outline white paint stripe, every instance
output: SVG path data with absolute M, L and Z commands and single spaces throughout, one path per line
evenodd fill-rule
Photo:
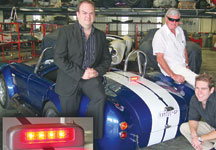
M 120 71 L 116 72 L 108 72 L 105 76 L 125 86 L 130 89 L 140 97 L 142 98 L 142 99 L 146 104 L 149 108 L 152 114 L 152 132 L 154 132 L 160 131 L 160 134 L 163 133 L 159 130 L 161 130 L 165 127 L 166 123 L 166 117 L 159 117 L 159 112 L 160 112 L 164 111 L 165 105 L 164 103 L 160 101 L 156 95 L 151 91 L 145 87 L 139 84 L 134 83 L 130 83 L 128 78 L 126 77 L 136 76 L 138 76 L 134 74 L 129 72 L 125 72 Z M 176 110 L 179 110 L 179 107 L 176 101 L 167 91 L 156 84 L 146 79 L 140 77 L 140 82 L 151 89 L 152 90 L 164 100 L 168 106 L 172 106 Z M 169 120 L 168 124 L 171 125 L 177 125 L 179 122 L 180 112 L 178 111 L 178 113 L 170 117 L 169 116 Z M 160 142 L 161 138 L 158 142 L 154 135 L 158 135 L 154 133 L 155 134 L 151 134 L 149 143 L 155 143 Z M 175 136 L 176 132 L 173 131 L 172 133 L 169 132 L 170 136 Z M 159 136 L 162 137 L 162 135 Z
M 164 138 L 164 141 L 166 141 L 174 138 L 175 136 L 176 135 L 171 133 L 176 133 L 176 132 L 178 128 L 178 126 L 173 126 L 175 127 L 169 128 L 166 130 L 166 134 Z

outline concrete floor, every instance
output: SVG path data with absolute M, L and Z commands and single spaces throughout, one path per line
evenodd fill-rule
M 211 50 L 207 49 L 202 49 L 202 57 L 203 61 L 202 59 L 201 73 L 205 72 L 211 74 L 214 78 L 216 81 L 216 51 Z
M 162 143 L 158 144 L 148 147 L 137 149 L 138 150 L 193 150 L 193 149 L 190 144 L 184 137 L 180 136 L 172 140 Z M 213 75 L 216 80 L 216 51 L 211 50 L 207 49 L 202 49 L 202 60 L 203 60 L 201 68 L 201 73 L 204 72 L 206 72 Z M 9 110 L 5 110 L 0 107 L 0 118 L 5 117 L 19 117 L 24 116 L 16 110 L 15 109 Z M 2 127 L 2 119 L 0 119 L 0 127 Z M 2 139 L 2 135 L 0 132 L 0 139 Z M 1 145 L 0 145 L 1 148 L 3 146 Z M 0 63 L 1 65 L 1 61 Z

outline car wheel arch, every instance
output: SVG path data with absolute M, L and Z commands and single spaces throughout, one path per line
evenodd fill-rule
M 9 96 L 8 89 L 5 79 L 4 75 L 0 72 L 0 91 L 1 89 L 0 94 L 0 104 L 4 109 L 8 109 L 11 108 L 10 105 L 9 100 L 10 100 Z
M 13 99 L 11 98 L 17 93 L 16 88 L 14 84 L 12 71 L 11 70 L 9 66 L 5 66 L 0 72 L 0 75 L 3 76 L 4 79 L 7 86 L 8 93 L 9 99 Z M 8 88 L 9 87 L 11 88 Z

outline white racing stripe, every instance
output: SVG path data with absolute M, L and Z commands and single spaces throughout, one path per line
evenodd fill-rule
M 150 109 L 152 117 L 152 133 L 149 140 L 149 145 L 160 142 L 163 135 L 163 131 L 160 131 L 164 129 L 166 124 L 167 114 L 163 114 L 164 110 L 166 106 L 162 101 L 158 99 L 159 95 L 165 103 L 169 106 L 171 106 L 174 108 L 175 112 L 169 116 L 168 125 L 170 125 L 174 127 L 175 128 L 176 128 L 175 131 L 169 132 L 168 131 L 165 133 L 170 135 L 165 135 L 165 140 L 167 140 L 175 137 L 177 129 L 177 127 L 174 126 L 178 125 L 180 115 L 178 103 L 176 101 L 167 91 L 156 84 L 148 80 L 141 77 L 140 78 L 138 82 L 142 83 L 141 84 L 135 83 L 130 83 L 129 81 L 129 77 L 136 76 L 138 75 L 129 72 L 125 72 L 120 71 L 116 72 L 108 72 L 105 76 L 125 86 L 131 90 L 135 93 L 140 97 L 141 97 L 148 107 Z M 160 115 L 161 113 L 163 117 L 160 117 Z M 144 87 L 147 86 L 148 88 Z M 150 88 L 151 90 L 147 89 Z M 167 136 L 168 139 L 166 139 Z M 157 94 L 158 96 L 155 95 Z

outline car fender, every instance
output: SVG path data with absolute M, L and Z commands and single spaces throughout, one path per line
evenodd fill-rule
M 51 86 L 50 86 L 49 90 L 48 90 L 46 95 L 44 97 L 42 111 L 43 111 L 45 104 L 50 101 L 51 102 L 55 105 L 59 113 L 61 112 L 61 106 L 60 102 L 59 95 L 55 93 L 55 84 Z
M 120 125 L 120 123 L 126 121 L 128 116 L 126 111 L 122 105 L 120 105 L 114 101 L 109 97 L 108 97 L 105 105 L 104 116 L 104 137 L 101 139 L 95 140 L 94 144 L 97 146 L 95 146 L 96 150 L 104 149 L 103 150 L 117 149 L 120 150 L 132 150 L 136 148 L 136 141 L 134 140 L 134 136 L 130 131 L 130 127 L 127 127 L 129 128 L 124 131 L 126 131 L 128 136 L 127 137 L 126 139 L 121 139 L 120 137 L 120 133 L 124 130 L 121 130 Z M 86 113 L 89 101 L 90 100 L 86 97 L 88 96 L 83 95 L 82 98 L 78 115 L 83 117 L 85 114 Z M 127 125 L 130 126 L 132 125 Z
M 124 38 L 123 39 L 125 42 L 126 46 L 126 50 L 125 54 L 127 57 L 130 52 L 131 52 L 133 44 L 133 40 L 130 36 L 126 35 L 122 37 Z
M 146 79 L 141 78 L 135 83 L 130 83 L 128 78 L 135 75 L 131 73 L 127 72 L 116 71 L 118 72 L 110 72 L 106 74 L 107 78 L 111 79 L 109 88 L 116 93 L 119 97 L 117 98 L 124 106 L 128 110 L 130 115 L 132 116 L 130 120 L 134 123 L 137 122 L 134 126 L 138 126 L 133 128 L 132 133 L 139 136 L 139 145 L 141 147 L 158 143 L 175 137 L 178 131 L 178 127 L 182 121 L 187 121 L 182 118 L 186 118 L 187 107 L 189 99 L 189 96 L 186 100 L 186 94 L 183 94 L 189 91 L 182 91 L 188 86 L 180 85 L 183 89 L 176 87 L 171 87 L 168 83 L 167 88 L 158 86 L 157 83 L 154 83 Z M 168 91 L 168 88 L 175 90 L 174 95 Z M 166 110 L 169 112 L 171 112 L 169 116 L 164 115 Z M 161 122 L 161 126 L 156 125 L 159 122 Z M 140 128 L 141 132 L 136 129 Z M 159 136 L 161 138 L 154 138 Z
M 113 48 L 112 50 L 116 52 L 112 55 L 112 63 L 110 64 L 115 65 L 120 64 L 123 59 L 123 58 L 125 54 L 126 46 L 125 41 L 121 40 L 117 40 L 119 39 L 115 40 L 112 40 L 114 41 L 110 42 L 112 48 Z M 110 52 L 112 52 L 111 50 Z
M 10 65 L 7 64 L 7 65 L 2 66 L 0 72 L 0 74 L 2 74 L 6 83 L 8 89 L 8 93 L 10 100 L 16 93 L 16 87 L 15 87 L 12 75 Z

